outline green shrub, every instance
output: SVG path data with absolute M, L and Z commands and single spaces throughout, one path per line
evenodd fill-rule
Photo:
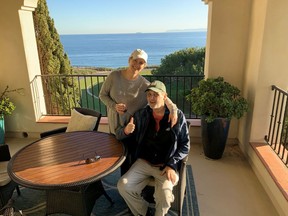
M 248 104 L 247 100 L 243 98 L 240 94 L 240 90 L 236 87 L 224 81 L 224 77 L 220 77 L 216 78 L 209 78 L 205 80 L 201 80 L 198 87 L 192 89 L 190 94 L 186 97 L 191 103 L 191 108 L 193 113 L 200 116 L 205 116 L 205 120 L 208 122 L 212 122 L 217 117 L 232 119 L 230 118 L 235 117 L 238 119 L 242 117 L 244 113 L 248 111 Z
M 2 93 L 1 92 L 0 99 L 0 115 L 11 115 L 12 113 L 15 109 L 16 108 L 13 102 L 10 101 L 10 99 L 7 95 L 8 92 L 11 92 L 9 91 L 8 90 L 8 85 Z M 12 91 L 14 91 L 13 89 Z
M 152 69 L 152 74 L 155 75 L 203 75 L 204 73 L 205 55 L 205 48 L 189 48 L 181 50 L 180 50 L 168 55 L 166 55 L 162 60 L 161 58 L 161 63 L 159 67 L 153 70 Z

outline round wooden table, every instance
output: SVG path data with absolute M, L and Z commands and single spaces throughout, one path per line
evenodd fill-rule
M 103 194 L 109 199 L 102 185 L 101 178 L 116 170 L 124 161 L 126 156 L 125 146 L 112 135 L 106 133 L 91 131 L 80 131 L 78 132 L 72 132 L 62 133 L 46 137 L 30 144 L 19 151 L 13 156 L 8 165 L 8 173 L 12 180 L 18 184 L 29 188 L 46 190 L 47 194 L 47 214 L 57 213 L 58 212 L 67 213 L 73 215 L 90 215 L 96 199 Z M 84 161 L 88 158 L 94 158 L 96 155 L 101 157 L 98 161 L 88 164 Z M 85 203 L 79 207 L 79 202 Z M 91 202 L 88 208 L 87 202 Z M 75 194 L 75 200 L 72 199 Z

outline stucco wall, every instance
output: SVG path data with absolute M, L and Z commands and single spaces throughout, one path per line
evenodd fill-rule
M 288 47 L 287 39 L 288 37 L 288 15 L 287 11 L 288 5 L 288 1 L 284 0 L 267 0 L 267 7 L 263 32 L 263 39 L 260 56 L 259 70 L 257 80 L 255 87 L 256 91 L 255 95 L 253 116 L 252 121 L 251 135 L 250 140 L 253 141 L 262 141 L 264 136 L 263 131 L 268 132 L 268 129 L 271 111 L 273 93 L 271 90 L 271 85 L 275 85 L 287 91 L 288 87 L 287 65 Z M 250 71 L 251 74 L 254 71 Z
M 273 95 L 271 89 L 271 85 L 276 85 L 287 91 L 288 86 L 287 65 L 287 54 L 288 48 L 287 40 L 288 32 L 286 27 L 288 23 L 288 16 L 285 12 L 288 7 L 288 2 L 284 0 L 254 0 L 252 7 L 249 42 L 247 49 L 247 57 L 244 84 L 244 94 L 250 102 L 251 109 L 245 119 L 241 122 L 239 131 L 240 147 L 247 153 L 248 159 L 253 169 L 277 210 L 280 215 L 287 215 L 287 201 L 272 178 L 263 164 L 256 155 L 249 143 L 264 142 L 264 137 L 268 132 L 271 110 Z M 280 170 L 283 164 L 280 162 L 273 165 L 272 169 L 276 169 Z M 273 161 L 267 154 L 262 156 L 264 160 Z M 279 172 L 279 176 L 273 178 L 283 178 L 284 174 Z M 278 160 L 280 159 L 274 155 Z
M 232 1 L 226 0 L 217 1 L 212 0 L 208 1 L 209 7 L 207 41 L 207 46 L 205 64 L 205 77 L 215 77 L 222 76 L 225 80 L 238 87 L 242 92 L 244 84 L 246 54 L 247 50 L 247 46 L 249 35 L 249 27 L 251 4 L 251 0 Z M 230 138 L 236 138 L 238 135 L 238 120 L 233 119 L 230 126 L 229 135 Z
M 31 92 L 31 82 L 36 74 L 40 74 L 40 70 L 36 45 L 34 29 L 32 16 L 32 12 L 37 5 L 37 0 L 26 0 L 22 1 L 18 0 L 2 0 L 0 10 L 0 26 L 1 30 L 0 39 L 0 92 L 8 85 L 10 89 L 23 88 L 22 94 L 13 93 L 9 93 L 9 96 L 16 106 L 16 108 L 12 116 L 6 116 L 6 131 L 13 131 L 18 133 L 44 130 L 42 126 L 36 123 L 36 116 L 34 110 L 34 105 Z
M 253 0 L 251 7 L 251 16 L 249 26 L 249 32 L 247 48 L 247 55 L 244 72 L 245 70 L 244 77 L 243 95 L 249 102 L 249 111 L 245 117 L 241 119 L 240 124 L 238 137 L 240 141 L 241 148 L 245 151 L 250 140 L 251 132 L 251 127 L 253 118 L 254 110 L 255 99 L 257 92 L 258 79 L 261 74 L 259 70 L 261 61 L 262 54 L 262 50 L 265 25 L 266 14 L 267 0 Z M 259 131 L 262 135 L 260 135 L 263 141 L 263 133 L 265 132 L 267 122 L 263 123 L 260 128 L 259 126 Z M 267 115 L 267 112 L 262 115 Z

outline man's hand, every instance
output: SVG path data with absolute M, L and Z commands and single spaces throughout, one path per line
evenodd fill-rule
M 129 134 L 134 132 L 135 128 L 134 119 L 132 116 L 129 122 L 124 129 L 124 133 L 127 135 L 129 135 Z
M 120 103 L 115 105 L 116 112 L 120 114 L 124 114 L 125 113 L 127 109 L 126 104 Z
M 162 175 L 166 174 L 167 179 L 171 181 L 174 186 L 177 182 L 178 182 L 179 178 L 175 171 L 175 170 L 168 166 L 166 166 L 162 172 Z

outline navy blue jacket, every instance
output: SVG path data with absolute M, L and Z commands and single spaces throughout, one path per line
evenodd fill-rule
M 178 120 L 171 130 L 174 135 L 172 139 L 174 144 L 170 150 L 166 158 L 165 165 L 170 167 L 175 170 L 179 170 L 180 166 L 180 162 L 188 155 L 190 148 L 190 144 L 189 133 L 187 125 L 186 119 L 182 111 L 178 109 Z M 143 139 L 148 127 L 150 119 L 153 114 L 152 109 L 147 105 L 146 107 L 138 111 L 134 114 L 134 118 L 135 130 L 132 134 L 128 135 L 124 135 L 124 127 L 120 128 L 116 131 L 116 138 L 120 140 L 124 140 L 129 137 L 129 140 L 134 140 L 136 147 L 135 157 L 138 158 L 140 149 L 143 144 Z M 166 111 L 164 112 L 169 112 L 166 106 Z

